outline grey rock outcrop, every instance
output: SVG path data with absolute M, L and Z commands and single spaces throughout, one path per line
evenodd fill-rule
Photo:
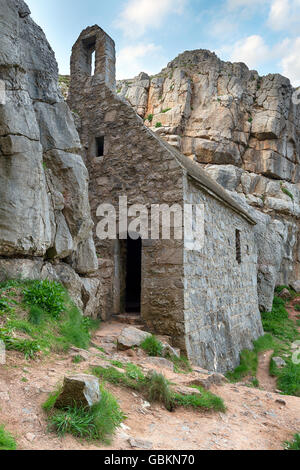
M 72 376 L 68 376 L 64 378 L 63 388 L 55 403 L 55 408 L 65 408 L 69 406 L 74 406 L 74 404 L 80 407 L 85 407 L 83 408 L 91 407 L 100 401 L 101 397 L 98 379 L 94 376 L 82 374 L 80 375 Z
M 147 338 L 151 336 L 151 334 L 140 330 L 136 328 L 132 327 L 127 327 L 122 330 L 121 334 L 118 338 L 118 348 L 121 349 L 129 349 L 132 347 L 140 346 L 143 341 Z
M 256 71 L 252 71 L 243 63 L 222 62 L 215 54 L 205 50 L 196 50 L 182 53 L 157 75 L 151 78 L 142 74 L 134 79 L 117 82 L 118 94 L 126 99 L 140 116 L 145 119 L 145 124 L 188 157 L 202 165 L 211 176 L 242 203 L 253 208 L 252 215 L 258 223 L 256 230 L 259 268 L 258 272 L 259 302 L 262 309 L 271 310 L 275 285 L 288 284 L 299 279 L 300 263 L 300 243 L 299 228 L 300 206 L 300 105 L 295 104 L 293 98 L 294 90 L 288 79 L 277 74 L 260 77 Z
M 17 264 L 20 277 L 27 277 L 25 258 L 30 257 L 35 266 L 30 268 L 31 276 L 34 271 L 59 280 L 70 286 L 78 305 L 82 304 L 79 286 L 81 282 L 76 272 L 83 276 L 90 275 L 99 268 L 92 236 L 93 223 L 91 218 L 88 194 L 88 173 L 80 155 L 81 145 L 72 115 L 61 94 L 58 84 L 58 69 L 54 54 L 41 28 L 34 23 L 30 16 L 30 10 L 22 0 L 0 0 L 0 81 L 6 91 L 0 105 L 0 244 L 1 270 L 7 269 L 7 275 L 15 270 Z M 56 265 L 64 259 L 64 263 L 60 268 Z M 53 266 L 45 261 L 55 262 Z M 16 256 L 20 260 L 15 262 Z

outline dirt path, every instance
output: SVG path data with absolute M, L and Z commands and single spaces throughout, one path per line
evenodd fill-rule
M 269 370 L 270 366 L 270 362 L 273 354 L 273 351 L 265 351 L 267 352 L 260 353 L 259 356 L 258 361 L 259 359 L 257 374 L 257 378 L 259 382 L 259 388 L 260 388 L 266 391 L 275 392 L 276 388 L 276 377 L 274 377 L 270 376 Z
M 300 318 L 300 311 L 296 310 L 295 307 L 296 305 L 300 305 L 300 298 L 298 297 L 297 297 L 294 299 L 286 305 L 286 308 L 289 314 L 289 318 L 293 320 L 296 323 Z M 297 328 L 300 334 L 300 326 L 297 327 Z
M 0 367 L 0 420 L 16 438 L 19 449 L 111 449 L 130 450 L 129 437 L 151 441 L 153 449 L 181 450 L 216 449 L 282 449 L 282 443 L 300 430 L 300 397 L 284 397 L 257 389 L 229 384 L 213 387 L 212 391 L 222 397 L 228 409 L 227 413 L 203 412 L 179 409 L 171 414 L 157 404 L 147 407 L 142 396 L 129 390 L 109 385 L 106 386 L 118 399 L 122 409 L 128 417 L 125 422 L 126 428 L 119 429 L 111 445 L 104 447 L 78 440 L 70 436 L 61 439 L 47 431 L 46 419 L 41 407 L 48 394 L 66 374 L 77 372 L 88 372 L 91 365 L 102 364 L 104 360 L 103 355 L 95 348 L 91 348 L 89 361 L 74 365 L 69 354 L 55 355 L 39 360 L 27 362 L 19 353 L 11 352 L 7 353 L 7 364 Z M 115 323 L 105 325 L 95 336 L 94 343 L 102 346 L 108 353 L 106 359 L 128 360 L 142 364 L 147 364 L 147 359 L 141 352 L 137 355 L 131 351 L 121 353 L 116 350 L 115 337 L 123 326 Z M 161 370 L 168 376 L 181 382 L 194 377 L 196 373 L 189 375 L 178 375 L 166 370 Z M 284 400 L 286 404 L 276 402 L 279 398 Z

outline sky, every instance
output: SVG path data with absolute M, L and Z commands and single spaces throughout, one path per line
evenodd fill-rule
M 280 73 L 288 77 L 294 86 L 300 86 L 300 0 L 135 0 L 27 0 L 33 18 L 43 29 L 51 45 L 55 52 L 61 74 L 68 74 L 71 49 L 83 28 L 97 24 L 105 30 L 116 42 L 117 58 L 117 79 L 133 78 L 142 71 L 152 75 L 157 73 L 181 52 L 196 49 L 208 49 L 215 52 L 222 60 L 246 63 L 250 69 L 255 69 L 262 75 L 270 73 Z

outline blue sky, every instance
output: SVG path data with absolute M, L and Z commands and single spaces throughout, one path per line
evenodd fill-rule
M 54 51 L 62 74 L 69 74 L 69 61 L 71 48 L 83 28 L 96 24 L 100 26 L 116 41 L 117 55 L 117 78 L 130 78 L 142 71 L 152 74 L 157 73 L 182 51 L 202 48 L 214 51 L 224 60 L 243 61 L 252 69 L 258 70 L 261 74 L 274 73 L 281 73 L 291 79 L 294 86 L 300 86 L 300 0 L 108 0 L 27 0 L 34 20 L 43 28 Z

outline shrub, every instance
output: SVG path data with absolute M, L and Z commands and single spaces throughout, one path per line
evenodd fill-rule
M 16 444 L 15 440 L 11 434 L 9 432 L 5 431 L 5 429 L 3 425 L 0 425 L 0 451 L 9 451 L 16 450 Z
M 157 122 L 155 125 L 155 128 L 161 128 L 162 127 L 162 123 L 161 122 Z
M 42 281 L 32 281 L 27 288 L 25 288 L 23 292 L 24 298 L 25 303 L 30 307 L 34 306 L 41 309 L 52 317 L 57 319 L 64 310 L 65 291 L 61 284 L 47 280 Z
M 60 436 L 67 434 L 72 434 L 73 436 L 90 440 L 98 440 L 109 445 L 110 440 L 116 429 L 125 418 L 115 397 L 105 389 L 101 388 L 101 400 L 90 408 L 86 408 L 73 406 L 57 411 L 53 411 L 48 418 L 49 429 L 54 431 Z M 50 401 L 52 403 L 53 396 Z
M 148 337 L 141 343 L 140 347 L 150 356 L 154 357 L 161 356 L 163 350 L 163 346 L 161 342 L 157 339 L 155 335 L 153 335 Z
M 153 114 L 149 114 L 147 117 L 147 120 L 151 123 L 153 119 Z

